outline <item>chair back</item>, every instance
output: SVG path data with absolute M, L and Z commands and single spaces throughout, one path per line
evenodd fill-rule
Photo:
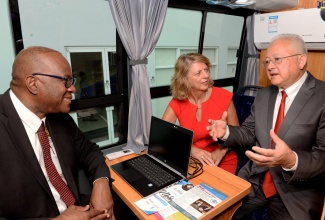
M 238 120 L 239 118 L 239 123 L 242 124 L 249 115 L 251 110 L 251 107 L 254 101 L 256 95 L 259 89 L 263 88 L 259 86 L 245 86 L 240 88 L 239 88 L 235 94 L 233 96 L 233 102 L 235 106 L 237 112 Z
M 251 107 L 254 102 L 255 97 L 259 89 L 263 88 L 259 86 L 245 86 L 240 88 L 239 88 L 235 94 L 233 96 L 233 102 L 235 106 L 238 118 L 240 125 L 241 125 L 250 114 L 251 110 Z M 245 154 L 246 149 L 242 149 L 244 148 L 240 147 L 234 147 L 236 148 L 236 152 L 238 159 L 238 163 L 237 167 L 236 174 L 237 175 L 240 169 L 247 163 L 248 159 L 248 158 Z

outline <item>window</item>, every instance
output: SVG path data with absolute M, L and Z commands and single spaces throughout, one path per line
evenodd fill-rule
M 213 47 L 209 48 L 210 47 L 205 47 L 203 48 L 203 52 L 202 54 L 209 58 L 211 65 L 211 72 L 210 72 L 212 79 L 218 79 L 218 66 L 219 68 L 218 61 L 219 63 L 218 54 L 218 49 L 217 47 Z
M 203 45 L 203 54 L 205 55 L 206 48 L 212 47 L 218 47 L 218 57 L 216 58 L 219 65 L 218 65 L 216 73 L 217 73 L 213 79 L 217 80 L 222 79 L 230 78 L 234 78 L 236 73 L 237 56 L 237 49 L 239 48 L 242 35 L 242 30 L 244 26 L 244 18 L 240 16 L 229 15 L 225 14 L 216 13 L 209 12 L 207 15 L 205 30 L 205 35 Z M 210 60 L 214 57 L 207 55 Z
M 161 117 L 171 98 L 168 87 L 169 87 L 174 71 L 175 60 L 182 54 L 193 52 L 198 52 L 198 45 L 200 33 L 200 28 L 202 16 L 202 13 L 195 11 L 184 10 L 171 8 L 168 8 L 163 29 L 159 39 L 155 48 L 148 58 L 148 69 L 150 84 L 151 88 L 159 88 L 163 87 L 167 88 L 165 93 L 159 98 L 152 99 L 152 108 L 154 116 Z
M 227 65 L 227 73 L 226 77 L 235 77 L 236 68 L 237 62 L 237 58 L 236 56 L 238 48 L 234 48 L 230 47 L 228 48 Z
M 240 42 L 244 25 L 244 17 L 211 12 L 203 12 L 195 10 L 188 10 L 176 8 L 168 8 L 163 30 L 155 48 L 148 59 L 148 68 L 151 91 L 155 91 L 158 95 L 152 99 L 152 103 L 153 115 L 161 118 L 171 98 L 169 91 L 169 87 L 174 71 L 174 66 L 178 57 L 182 54 L 202 51 L 202 54 L 208 57 L 211 63 L 211 76 L 216 83 L 223 82 L 221 86 L 232 92 L 238 82 L 236 78 L 237 58 L 237 51 L 240 46 Z M 200 33 L 202 24 L 205 24 L 204 34 Z M 201 41 L 203 41 L 201 49 L 199 46 Z M 205 19 L 205 22 L 201 21 Z M 226 82 L 223 81 L 225 78 Z
M 118 92 L 117 85 L 117 68 L 115 59 L 116 55 L 116 48 L 98 47 L 85 48 L 79 47 L 66 47 L 67 54 L 67 58 L 70 63 L 72 70 L 73 75 L 77 80 L 75 86 L 76 88 L 75 99 L 81 99 L 112 94 L 116 94 Z
M 107 1 L 98 0 L 88 1 L 72 0 L 68 1 L 60 0 L 56 1 L 48 0 L 32 0 L 33 8 L 30 8 L 30 2 L 19 1 L 19 9 L 24 47 L 39 45 L 52 48 L 62 53 L 67 59 L 71 66 L 72 72 L 77 81 L 75 86 L 76 90 L 71 106 L 71 115 L 79 127 L 91 141 L 95 142 L 103 148 L 110 147 L 121 144 L 126 143 L 127 125 L 127 113 L 128 93 L 123 78 L 127 71 L 121 71 L 127 67 L 123 62 L 127 59 L 123 54 L 122 46 L 116 34 L 116 27 Z
M 52 48 L 59 51 L 67 58 L 71 65 L 73 74 L 77 78 L 76 87 L 77 91 L 71 106 L 71 115 L 81 129 L 89 138 L 104 148 L 126 143 L 128 119 L 128 103 L 131 80 L 129 75 L 130 68 L 127 64 L 127 56 L 118 35 L 108 2 L 101 0 L 86 1 L 74 0 L 67 1 L 61 0 L 31 0 L 34 8 L 30 7 L 30 1 L 23 1 L 13 0 L 19 7 L 19 14 L 24 47 L 35 45 L 40 45 Z M 171 98 L 170 96 L 169 87 L 174 70 L 175 61 L 182 54 L 192 52 L 199 52 L 205 55 L 210 59 L 212 66 L 211 73 L 216 85 L 231 90 L 236 89 L 238 81 L 238 70 L 241 64 L 241 57 L 236 56 L 241 54 L 243 46 L 240 42 L 243 35 L 244 18 L 252 13 L 252 11 L 238 9 L 234 10 L 216 6 L 210 7 L 203 1 L 188 1 L 170 0 L 163 29 L 156 46 L 148 58 L 148 74 L 151 90 L 153 115 L 161 117 Z
M 90 99 L 99 96 L 114 94 L 118 93 L 117 72 L 117 67 L 115 59 L 116 55 L 116 49 L 107 47 L 66 47 L 67 54 L 67 58 L 70 63 L 73 75 L 77 80 L 75 86 L 76 88 L 75 99 Z M 119 118 L 119 107 L 112 105 L 114 106 L 100 107 L 95 107 L 77 110 L 70 113 L 81 130 L 84 132 L 88 139 L 98 144 L 100 147 L 112 145 L 118 142 L 120 134 L 118 130 Z

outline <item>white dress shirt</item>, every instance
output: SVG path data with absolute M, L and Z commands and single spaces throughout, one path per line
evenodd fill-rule
M 284 114 L 285 116 L 287 112 L 291 105 L 293 101 L 307 77 L 307 73 L 305 72 L 303 76 L 296 82 L 292 85 L 286 89 L 285 89 L 287 96 L 285 103 L 285 110 Z M 284 89 L 279 89 L 279 93 L 278 93 L 275 105 L 274 113 L 273 118 L 273 128 L 274 128 L 276 121 L 277 116 L 282 97 L 282 93 L 280 92 Z M 282 168 L 287 171 L 295 171 L 298 165 L 298 155 L 293 151 L 295 153 L 296 157 L 296 162 L 294 166 L 289 169 Z
M 67 206 L 62 199 L 59 194 L 50 181 L 46 171 L 44 161 L 42 148 L 38 136 L 37 132 L 43 120 L 45 125 L 46 118 L 41 119 L 32 112 L 18 99 L 14 93 L 10 89 L 10 97 L 17 112 L 24 126 L 29 139 L 34 151 L 36 157 L 39 163 L 41 168 L 50 188 L 60 212 L 61 213 L 66 210 Z M 59 174 L 65 183 L 67 183 L 62 173 L 61 167 L 52 141 L 49 136 L 49 140 L 51 149 L 51 156 L 54 164 Z

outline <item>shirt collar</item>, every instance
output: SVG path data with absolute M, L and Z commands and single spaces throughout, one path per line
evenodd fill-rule
M 36 133 L 40 126 L 43 120 L 44 124 L 46 118 L 41 119 L 26 107 L 18 98 L 11 89 L 9 92 L 9 94 L 14 106 L 20 118 L 25 125 L 26 125 Z
M 285 90 L 288 98 L 292 100 L 293 100 L 296 95 L 305 81 L 308 75 L 306 71 L 301 78 L 296 82 L 292 85 L 286 89 Z M 279 89 L 279 93 L 282 93 L 280 92 L 284 90 L 283 89 Z

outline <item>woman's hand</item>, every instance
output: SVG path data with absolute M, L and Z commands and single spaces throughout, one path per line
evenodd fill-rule
M 220 147 L 211 153 L 212 155 L 212 159 L 214 162 L 215 166 L 218 166 L 219 164 L 222 160 L 226 154 L 228 152 L 229 148 L 220 148 Z
M 192 146 L 191 155 L 195 158 L 199 160 L 204 166 L 207 165 L 211 166 L 215 166 L 215 164 L 212 158 L 212 157 L 211 153 L 202 149 Z

